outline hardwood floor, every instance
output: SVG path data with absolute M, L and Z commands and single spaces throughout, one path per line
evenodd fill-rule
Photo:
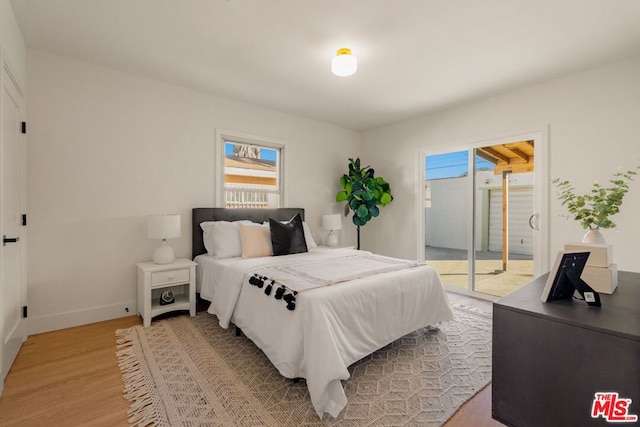
M 491 383 L 464 405 L 453 416 L 443 427 L 486 427 L 503 426 L 503 424 L 491 418 Z
M 124 399 L 121 379 L 115 356 L 115 330 L 141 324 L 141 320 L 137 315 L 98 323 L 30 336 L 23 346 L 5 381 L 5 391 L 0 400 L 0 426 L 7 426 L 127 426 L 127 416 L 128 402 Z M 483 427 L 503 425 L 491 419 L 491 389 L 489 385 L 459 410 L 444 426 L 451 427 L 474 426 Z
M 98 323 L 30 336 L 24 344 L 5 381 L 5 389 L 0 401 L 0 425 L 5 426 L 128 426 L 126 414 L 129 403 L 123 398 L 123 388 L 115 356 L 115 330 L 142 323 L 138 315 Z

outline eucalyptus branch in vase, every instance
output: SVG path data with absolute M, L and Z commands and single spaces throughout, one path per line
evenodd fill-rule
M 579 222 L 582 228 L 588 231 L 582 242 L 597 243 L 604 243 L 604 240 L 599 233 L 599 229 L 605 229 L 616 228 L 616 223 L 609 218 L 619 213 L 624 197 L 629 190 L 629 185 L 640 169 L 640 163 L 636 168 L 625 172 L 619 171 L 613 174 L 613 179 L 609 180 L 610 186 L 603 185 L 596 181 L 589 192 L 585 194 L 577 194 L 572 184 L 567 180 L 562 181 L 557 178 L 552 181 L 556 187 L 558 198 L 568 211 L 569 215 L 565 215 Z M 596 237 L 587 237 L 594 229 Z

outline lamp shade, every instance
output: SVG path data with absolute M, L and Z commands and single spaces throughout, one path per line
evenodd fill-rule
M 338 76 L 344 77 L 349 76 L 353 74 L 357 71 L 357 58 L 353 56 L 349 48 L 339 48 L 336 55 L 332 60 L 331 67 L 332 73 Z
M 165 214 L 163 215 L 153 215 L 149 216 L 147 224 L 147 234 L 149 239 L 167 239 L 180 237 L 181 233 L 181 218 L 179 214 Z
M 341 214 L 328 214 L 322 216 L 322 228 L 325 230 L 340 230 L 342 222 L 341 221 Z

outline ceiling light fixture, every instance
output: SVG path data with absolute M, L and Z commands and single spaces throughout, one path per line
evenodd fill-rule
M 332 73 L 338 76 L 349 76 L 355 73 L 357 69 L 357 58 L 353 56 L 349 48 L 339 48 L 336 55 L 332 60 L 331 67 Z

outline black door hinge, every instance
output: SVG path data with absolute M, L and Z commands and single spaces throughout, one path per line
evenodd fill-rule
M 28 314 L 27 306 L 23 306 L 22 309 L 23 318 L 27 318 L 28 317 L 27 313 Z
M 26 226 L 27 224 L 27 216 L 26 214 L 22 214 L 22 226 Z
M 22 123 L 21 121 L 21 132 L 22 134 L 26 134 L 27 132 L 27 123 L 23 121 Z

